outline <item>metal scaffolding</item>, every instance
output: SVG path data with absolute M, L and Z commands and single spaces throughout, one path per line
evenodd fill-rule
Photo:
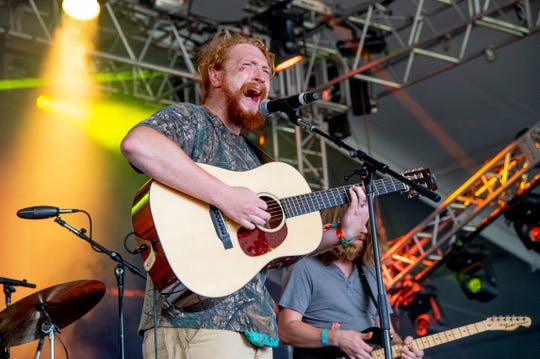
M 452 194 L 433 212 L 407 234 L 393 241 L 381 260 L 383 278 L 387 288 L 399 287 L 404 279 L 411 279 L 415 282 L 420 282 L 428 277 L 457 242 L 472 234 L 476 235 L 504 212 L 505 205 L 516 196 L 521 196 L 535 186 L 540 179 L 540 121 L 490 160 Z
M 199 78 L 194 64 L 195 50 L 218 30 L 240 31 L 260 37 L 269 42 L 271 36 L 260 22 L 261 15 L 276 7 L 284 8 L 289 14 L 301 14 L 303 21 L 299 29 L 299 40 L 304 50 L 305 62 L 278 74 L 274 80 L 272 96 L 281 97 L 306 90 L 337 90 L 338 95 L 320 102 L 301 114 L 320 128 L 325 128 L 327 119 L 338 113 L 346 112 L 357 99 L 352 99 L 347 79 L 353 77 L 374 85 L 374 99 L 411 85 L 480 56 L 492 59 L 498 49 L 538 31 L 540 27 L 540 0 L 516 0 L 503 2 L 468 0 L 374 1 L 341 9 L 338 3 L 330 6 L 316 0 L 277 1 L 273 0 L 245 0 L 243 10 L 254 15 L 236 24 L 219 24 L 200 16 L 193 16 L 185 9 L 173 13 L 151 7 L 148 1 L 128 0 L 108 0 L 103 2 L 98 25 L 98 38 L 95 50 L 89 51 L 96 73 L 118 74 L 100 83 L 104 91 L 123 94 L 151 102 L 166 104 L 182 101 L 197 102 L 199 98 Z M 62 18 L 57 0 L 40 0 L 14 1 L 0 0 L 0 33 L 5 55 L 40 51 L 55 44 L 53 35 Z M 275 158 L 295 164 L 315 188 L 326 188 L 328 184 L 324 144 L 310 135 L 304 135 L 281 120 L 272 120 L 273 149 Z M 281 149 L 294 143 L 295 153 Z M 329 74 L 328 67 L 332 67 L 338 71 Z
M 179 101 L 198 102 L 200 89 L 194 59 L 197 48 L 219 30 L 238 31 L 260 37 L 269 43 L 271 36 L 258 21 L 263 13 L 276 6 L 285 8 L 288 13 L 299 14 L 303 17 L 298 40 L 304 51 L 305 61 L 277 74 L 272 83 L 272 96 L 283 97 L 309 89 L 329 92 L 329 97 L 301 110 L 303 118 L 324 130 L 333 115 L 347 112 L 357 99 L 351 98 L 348 78 L 353 78 L 370 83 L 375 88 L 372 96 L 376 99 L 429 78 L 480 56 L 492 61 L 498 49 L 535 33 L 540 29 L 540 0 L 513 0 L 505 2 L 468 0 L 373 1 L 343 9 L 314 0 L 277 1 L 273 0 L 245 0 L 244 10 L 254 15 L 234 25 L 215 23 L 202 16 L 191 16 L 187 10 L 174 14 L 151 7 L 148 1 L 126 0 L 107 0 L 102 2 L 95 50 L 89 51 L 96 73 L 118 74 L 100 83 L 103 91 L 122 94 L 153 103 L 168 104 Z M 472 231 L 488 221 L 489 215 L 483 216 L 484 212 L 494 213 L 508 199 L 529 187 L 537 179 L 530 172 L 538 160 L 538 125 L 491 161 L 413 231 L 395 242 L 384 258 L 384 274 L 387 286 L 394 286 L 407 274 L 421 279 L 441 258 L 461 230 Z M 28 54 L 43 52 L 50 46 L 62 46 L 54 41 L 54 31 L 61 24 L 62 16 L 57 0 L 0 1 L 0 46 L 3 50 L 3 78 L 11 78 L 21 56 L 28 62 Z M 303 133 L 283 118 L 276 115 L 269 120 L 274 159 L 295 164 L 314 189 L 329 187 L 325 142 L 318 136 Z

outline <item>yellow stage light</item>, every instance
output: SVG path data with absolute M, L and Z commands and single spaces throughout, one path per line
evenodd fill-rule
M 55 97 L 42 94 L 37 97 L 36 101 L 36 105 L 39 109 L 56 115 L 58 118 L 78 124 L 93 140 L 104 148 L 110 149 L 116 151 L 119 149 L 121 139 L 125 136 L 129 129 L 142 119 L 147 117 L 159 109 L 159 105 L 148 105 L 126 100 L 103 99 L 89 103 L 79 103 Z
M 283 71 L 284 70 L 293 66 L 302 61 L 303 57 L 302 55 L 299 55 L 289 58 L 284 61 L 280 62 L 275 68 L 275 72 Z
M 62 8 L 67 15 L 77 20 L 86 21 L 91 20 L 95 18 L 99 15 L 100 11 L 100 6 L 97 0 L 64 0 L 62 4 Z
M 85 117 L 84 110 L 80 108 L 77 104 L 71 104 L 71 103 L 52 98 L 48 96 L 44 95 L 39 95 L 36 101 L 36 106 L 40 109 L 64 116 L 68 116 L 74 118 L 82 119 Z

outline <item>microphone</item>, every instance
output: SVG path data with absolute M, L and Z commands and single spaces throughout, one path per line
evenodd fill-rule
M 270 100 L 266 99 L 262 100 L 259 105 L 259 113 L 263 115 L 263 116 L 267 116 L 271 113 L 280 111 L 285 112 L 296 111 L 300 106 L 309 104 L 310 103 L 319 100 L 320 96 L 317 92 L 304 92 L 297 95 L 291 96 L 286 98 Z
M 81 211 L 76 209 L 59 209 L 58 207 L 46 206 L 36 206 L 34 207 L 30 207 L 21 209 L 17 212 L 17 216 L 21 218 L 28 219 L 43 219 L 57 216 L 61 213 L 72 213 Z
M 4 278 L 0 277 L 0 284 L 5 284 L 15 286 L 22 286 L 31 288 L 35 288 L 36 286 L 37 285 L 27 282 L 26 278 L 21 281 L 22 280 L 17 280 L 6 278 Z

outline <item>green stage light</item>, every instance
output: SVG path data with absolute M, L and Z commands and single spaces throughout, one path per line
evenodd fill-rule
M 496 297 L 498 293 L 496 281 L 493 268 L 484 260 L 488 255 L 487 249 L 480 245 L 469 245 L 454 253 L 451 258 L 448 258 L 446 264 L 448 269 L 456 272 L 456 278 L 460 286 L 468 298 L 482 302 L 486 302 Z

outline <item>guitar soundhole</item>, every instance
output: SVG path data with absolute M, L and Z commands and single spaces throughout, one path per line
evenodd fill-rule
M 287 227 L 284 220 L 285 219 L 282 207 L 278 201 L 269 195 L 262 195 L 259 197 L 267 203 L 267 210 L 271 215 L 271 219 L 261 226 L 257 226 L 254 230 L 249 230 L 244 227 L 240 227 L 237 233 L 238 241 L 240 246 L 246 255 L 251 256 L 260 256 L 270 252 L 283 243 L 287 235 Z
M 267 204 L 267 212 L 271 214 L 270 220 L 266 222 L 263 226 L 260 226 L 262 230 L 273 231 L 277 230 L 282 225 L 284 218 L 283 211 L 281 206 L 279 202 L 275 199 L 269 196 L 264 195 L 259 197 L 264 200 Z

